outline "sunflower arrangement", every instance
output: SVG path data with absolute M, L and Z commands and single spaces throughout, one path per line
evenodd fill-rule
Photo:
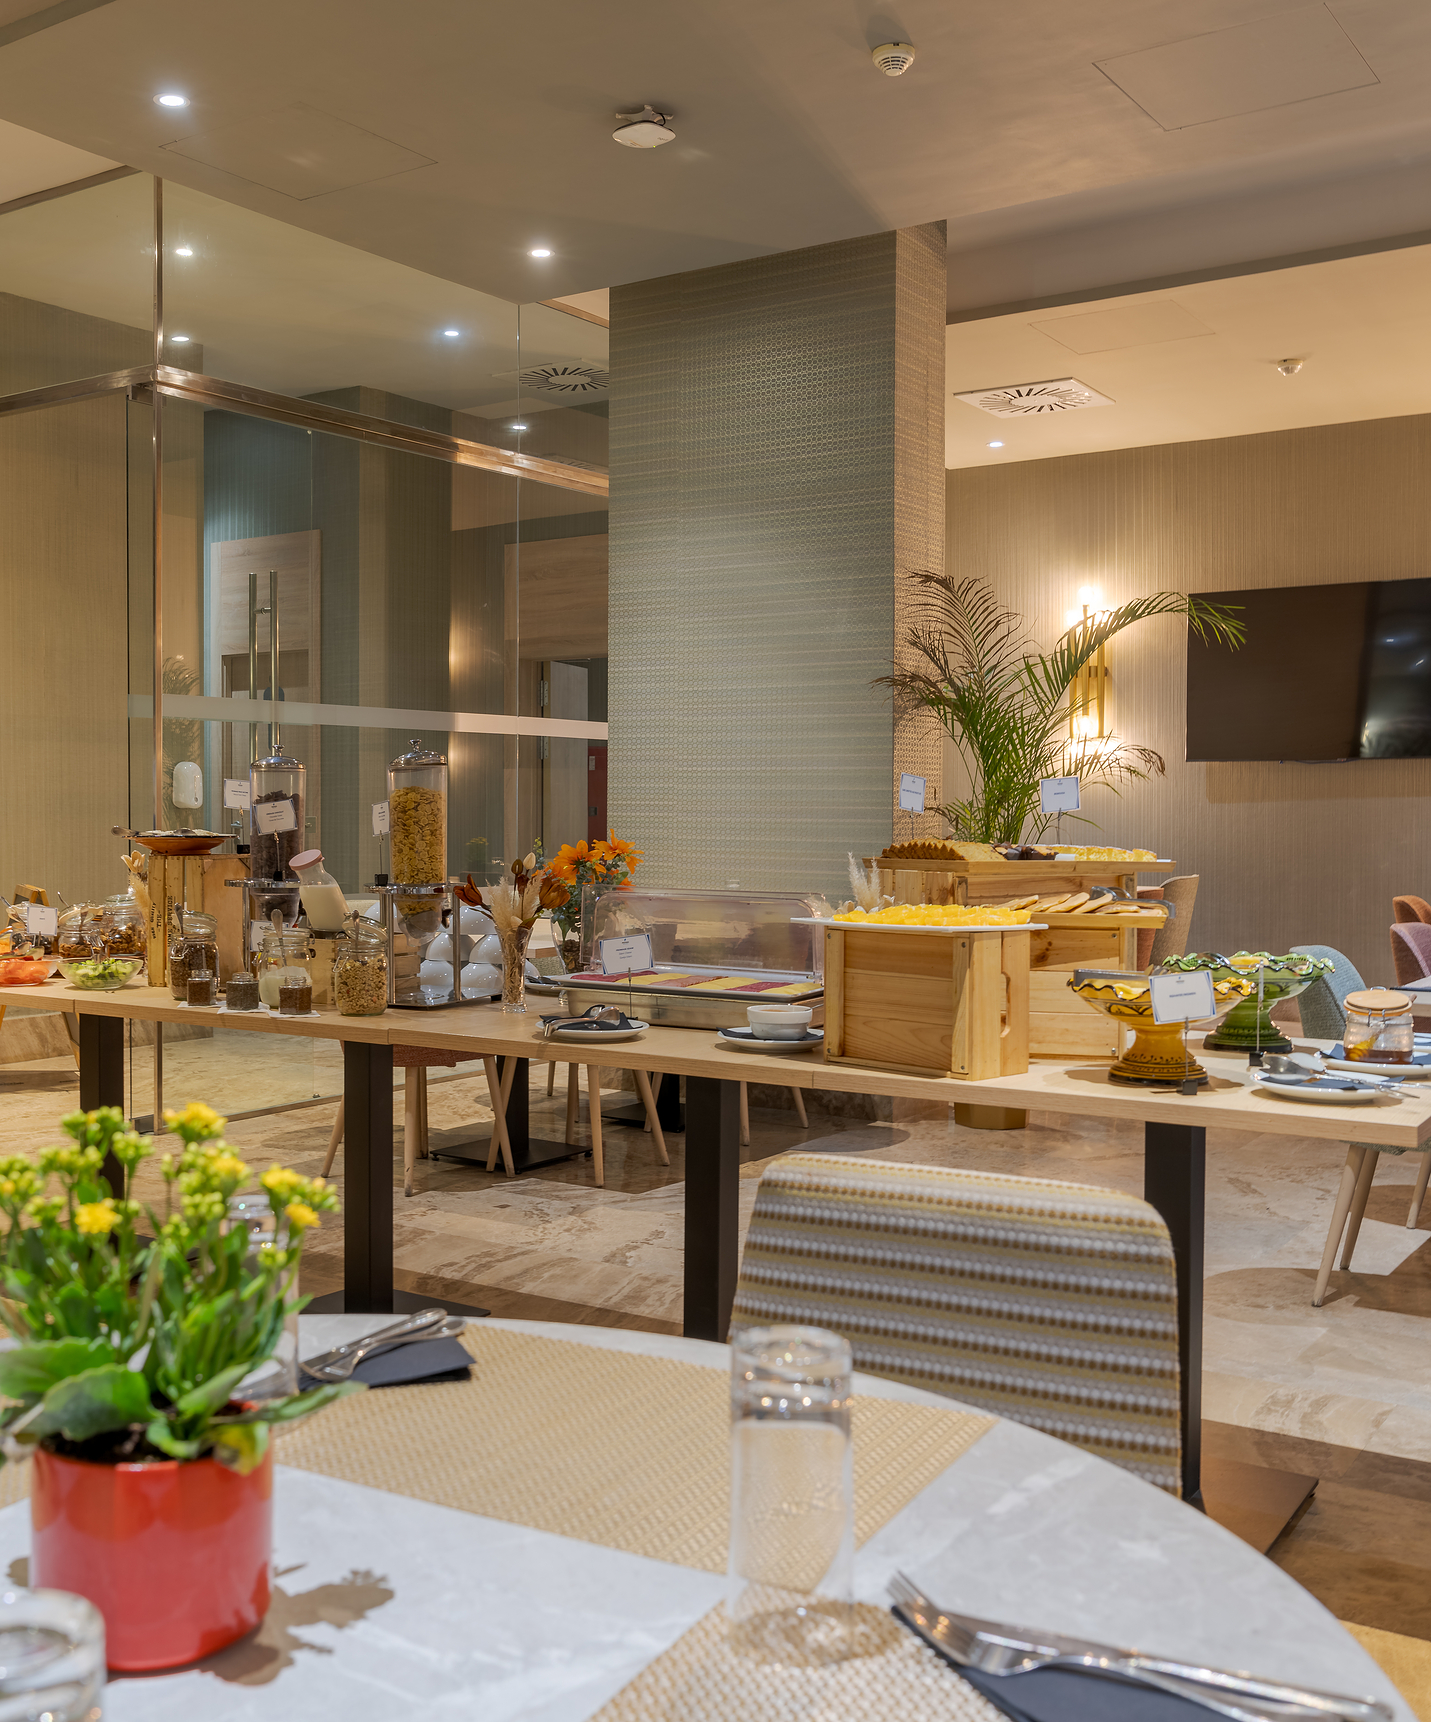
M 314 1411 L 347 1389 L 328 1386 L 255 1404 L 234 1402 L 237 1386 L 276 1351 L 287 1320 L 308 1301 L 295 1293 L 304 1236 L 338 1205 L 328 1184 L 275 1165 L 258 1179 L 275 1219 L 274 1241 L 253 1251 L 247 1225 L 228 1221 L 229 1199 L 252 1183 L 251 1168 L 223 1140 L 226 1119 L 197 1102 L 164 1117 L 182 1148 L 160 1160 L 166 1198 L 162 1214 L 132 1199 L 133 1174 L 154 1151 L 113 1106 L 69 1115 L 60 1122 L 70 1142 L 44 1149 L 35 1160 L 13 1155 L 0 1160 L 0 1316 L 18 1344 L 0 1354 L 0 1424 L 9 1450 L 42 1442 L 53 1451 L 100 1462 L 213 1457 L 242 1473 L 262 1462 L 271 1426 Z M 122 1170 L 124 1195 L 115 1196 L 104 1176 L 106 1158 Z
M 563 846 L 549 866 L 549 873 L 569 887 L 568 900 L 551 914 L 565 941 L 574 938 L 579 928 L 583 888 L 590 886 L 605 890 L 622 888 L 629 884 L 634 871 L 645 858 L 632 842 L 618 839 L 612 829 L 608 839 Z

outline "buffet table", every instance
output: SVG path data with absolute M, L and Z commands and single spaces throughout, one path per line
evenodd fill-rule
M 628 1717 L 739 1722 L 773 1714 L 768 1684 L 753 1707 L 720 1703 L 689 1651 L 722 1630 L 727 1348 L 669 1336 L 549 1324 L 488 1320 L 471 1329 L 475 1382 L 391 1388 L 345 1400 L 276 1440 L 274 1603 L 258 1632 L 193 1668 L 114 1681 L 105 1697 L 109 1722 L 178 1722 L 209 1715 L 233 1722 L 376 1722 L 459 1715 L 496 1722 L 624 1722 Z M 1398 1722 L 1415 1720 L 1380 1668 L 1302 1586 L 1218 1526 L 1093 1455 L 997 1418 L 878 1525 L 869 1525 L 860 1478 L 861 1425 L 856 1411 L 856 1518 L 866 1531 L 855 1558 L 856 1595 L 892 1643 L 888 1655 L 840 1666 L 839 1701 L 820 1712 L 858 1717 L 901 1713 L 899 1679 L 910 1666 L 922 1675 L 920 1714 L 956 1719 L 993 1715 L 885 1615 L 889 1577 L 902 1569 L 946 1607 L 1383 1701 Z M 459 1508 L 444 1447 L 429 1460 L 413 1430 L 470 1422 L 469 1448 L 479 1463 L 518 1444 L 524 1459 L 568 1438 L 560 1404 L 577 1381 L 601 1411 L 589 1443 L 623 1499 L 638 1493 L 647 1510 L 563 1535 L 546 1525 L 539 1489 L 489 1476 Z M 854 1389 L 882 1416 L 957 1419 L 949 1400 L 857 1374 Z M 382 1323 L 373 1318 L 303 1317 L 300 1345 L 306 1355 Z M 15 1502 L 0 1511 L 0 1564 L 22 1563 L 29 1552 L 29 1508 Z M 501 1393 L 502 1354 L 523 1349 L 530 1398 Z M 657 1425 L 632 1385 L 638 1371 L 670 1382 Z M 818 1676 L 785 1672 L 783 1690 L 819 1699 Z M 686 1460 L 679 1497 L 647 1483 Z M 687 1525 L 702 1518 L 715 1532 L 703 1549 L 685 1543 Z M 579 1470 L 588 1455 L 566 1449 L 552 1472 Z M 651 1450 L 653 1426 L 678 1453 Z M 662 1557 L 631 1551 L 635 1540 L 662 1547 Z
M 1239 1055 L 1200 1054 L 1214 1082 L 1197 1096 L 1116 1085 L 1103 1066 L 1047 1062 L 1020 1074 L 970 1083 L 732 1050 L 706 1031 L 654 1027 L 638 1040 L 589 1049 L 543 1040 L 536 1012 L 510 1017 L 493 1004 L 423 1012 L 395 1010 L 371 1018 L 254 1016 L 176 1004 L 166 989 L 128 987 L 112 993 L 84 993 L 59 983 L 23 989 L 26 1006 L 79 1012 L 81 1105 L 124 1104 L 122 1019 L 198 1022 L 250 1032 L 322 1036 L 343 1042 L 345 1102 L 344 1248 L 345 1310 L 383 1312 L 417 1306 L 393 1287 L 392 1050 L 397 1044 L 447 1047 L 467 1057 L 515 1056 L 523 1083 L 528 1061 L 579 1062 L 686 1077 L 687 1124 L 684 1235 L 684 1333 L 693 1338 L 722 1339 L 727 1331 L 738 1269 L 739 1082 L 762 1082 L 782 1086 L 993 1106 L 1139 1121 L 1145 1126 L 1144 1196 L 1162 1213 L 1172 1237 L 1177 1267 L 1185 1498 L 1198 1497 L 1202 1481 L 1200 1448 L 1206 1129 L 1216 1127 L 1417 1149 L 1431 1142 L 1431 1084 L 1409 1086 L 1399 1099 L 1324 1110 L 1251 1093 L 1247 1062 Z M 1315 1485 L 1306 1477 L 1291 1483 L 1277 1512 L 1289 1516 Z

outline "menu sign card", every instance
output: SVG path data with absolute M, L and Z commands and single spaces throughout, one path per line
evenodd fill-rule
M 601 972 L 605 974 L 628 974 L 654 969 L 651 934 L 641 933 L 598 940 L 598 953 Z
M 275 834 L 296 829 L 296 817 L 293 800 L 286 797 L 276 801 L 260 801 L 252 810 L 255 827 L 260 833 Z
M 1153 975 L 1149 978 L 1154 1021 L 1159 1024 L 1184 1021 L 1198 1021 L 1212 1018 L 1217 1012 L 1211 971 L 1202 970 L 1183 973 Z

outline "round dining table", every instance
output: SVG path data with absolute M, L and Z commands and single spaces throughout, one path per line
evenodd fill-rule
M 192 1668 L 111 1680 L 106 1722 L 395 1722 L 482 1718 L 480 1722 L 585 1722 L 722 1600 L 723 1576 L 285 1465 L 283 1435 L 275 1443 L 274 1600 L 259 1632 Z M 857 1549 L 854 1579 L 859 1600 L 887 1608 L 889 1579 L 901 1570 L 942 1608 L 1384 1702 L 1399 1722 L 1415 1719 L 1377 1664 L 1310 1594 L 1263 1556 L 1191 1507 L 1082 1450 L 1009 1421 L 997 1421 Z M 479 1327 L 562 1340 L 604 1356 L 633 1353 L 728 1372 L 729 1348 L 710 1342 L 598 1327 L 487 1320 Z M 303 1316 L 299 1349 L 306 1357 L 389 1323 L 391 1316 Z M 0 1509 L 0 1565 L 23 1584 L 30 1539 L 28 1501 Z M 855 1376 L 856 1393 L 948 1409 L 950 1401 L 871 1376 Z M 642 1468 L 649 1436 L 634 1410 L 620 1449 Z M 321 1413 L 307 1424 L 321 1441 Z

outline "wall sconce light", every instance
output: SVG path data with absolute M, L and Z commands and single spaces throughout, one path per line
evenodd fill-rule
M 1087 663 L 1074 679 L 1069 692 L 1069 733 L 1071 739 L 1085 746 L 1106 737 L 1106 695 L 1109 673 L 1105 659 L 1105 647 L 1100 645 L 1094 658 Z M 1071 628 L 1086 624 L 1098 615 L 1102 604 L 1102 593 L 1097 587 L 1086 585 L 1078 589 L 1077 597 L 1080 608 L 1066 613 L 1066 625 Z

